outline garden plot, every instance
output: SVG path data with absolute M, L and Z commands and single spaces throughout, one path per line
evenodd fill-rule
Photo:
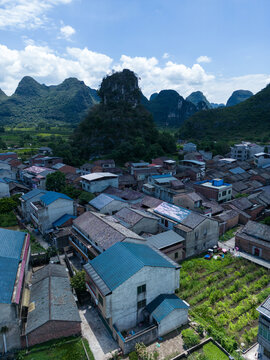
M 204 326 L 205 330 L 228 351 L 231 352 L 238 347 L 246 348 L 256 341 L 258 327 L 258 318 L 259 314 L 256 310 L 257 306 L 263 302 L 270 293 L 270 276 L 266 269 L 259 266 L 244 259 L 233 257 L 228 253 L 223 260 L 206 260 L 202 258 L 196 258 L 184 261 L 182 264 L 179 297 L 187 301 L 191 307 L 189 313 L 192 319 Z

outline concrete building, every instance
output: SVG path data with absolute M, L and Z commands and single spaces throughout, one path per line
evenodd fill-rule
M 185 239 L 174 231 L 173 230 L 169 230 L 146 238 L 147 244 L 156 248 L 175 261 L 179 261 L 183 260 Z
M 28 315 L 22 341 L 24 345 L 31 346 L 54 339 L 81 334 L 81 320 L 75 300 L 71 290 L 70 283 L 65 266 L 54 264 L 50 264 L 33 273 L 31 284 L 30 301 Z
M 176 203 L 179 195 L 185 192 L 184 184 L 179 180 L 173 176 L 169 174 L 162 175 L 154 175 L 148 177 L 148 183 L 144 184 L 141 190 L 146 194 L 150 196 L 156 197 L 158 199 L 171 203 Z
M 146 211 L 141 210 L 133 208 L 129 208 L 125 207 L 115 213 L 114 218 L 118 221 L 124 226 L 134 232 L 140 235 L 144 233 L 157 234 L 159 227 L 158 222 L 159 218 L 155 216 Z
M 179 285 L 180 266 L 167 257 L 156 249 L 145 245 L 126 242 L 128 243 L 118 243 L 84 266 L 86 273 L 86 286 L 103 319 L 111 330 L 114 337 L 125 354 L 133 350 L 137 342 L 148 343 L 154 341 L 157 337 L 162 336 L 188 322 L 188 304 L 180 299 L 174 294 Z
M 116 212 L 125 207 L 128 207 L 129 205 L 127 201 L 120 198 L 120 197 L 113 195 L 102 193 L 89 202 L 87 206 L 87 210 L 90 210 L 97 211 L 103 214 L 110 215 L 114 214 Z
M 257 310 L 260 314 L 259 319 L 259 323 L 258 336 L 257 340 L 259 344 L 259 349 L 258 353 L 260 354 L 260 359 L 263 360 L 270 360 L 270 295 L 257 309 Z
M 38 150 L 39 154 L 46 155 L 52 155 L 53 152 L 51 148 L 49 147 L 40 147 Z
M 12 152 L 6 152 L 4 153 L 0 153 L 0 161 L 4 161 L 8 159 L 18 159 L 18 155 L 16 153 Z
M 103 169 L 110 169 L 115 168 L 115 161 L 112 159 L 105 159 L 103 160 L 98 160 L 93 163 L 94 166 L 97 166 L 102 168 Z
M 93 193 L 100 193 L 104 191 L 107 188 L 111 186 L 117 188 L 119 187 L 118 175 L 107 172 L 104 172 L 100 173 L 93 173 L 86 175 L 81 176 L 82 180 L 81 179 L 82 187 L 85 191 L 87 191 Z
M 30 253 L 30 235 L 23 232 L 1 229 L 0 230 L 0 282 L 1 286 L 0 295 L 0 329 L 6 327 L 7 330 L 5 334 L 0 336 L 0 354 L 15 349 L 20 349 L 21 345 L 20 339 L 21 325 L 21 320 L 24 309 L 28 304 L 26 303 L 24 294 L 29 290 L 25 288 L 25 281 L 27 276 Z
M 43 234 L 44 234 L 49 230 L 53 228 L 53 223 L 66 214 L 71 215 L 76 215 L 76 208 L 73 200 L 66 195 L 59 193 L 50 191 L 35 189 L 24 195 L 20 198 L 21 202 L 22 215 L 26 221 L 31 221 L 38 230 Z
M 259 168 L 266 168 L 270 167 L 270 154 L 262 152 L 260 153 L 256 153 L 254 156 L 254 164 Z
M 244 228 L 236 234 L 235 239 L 235 246 L 239 248 L 239 250 L 250 254 L 256 256 L 261 257 L 262 259 L 270 261 L 270 226 L 256 222 L 252 221 L 248 221 Z
M 247 142 L 243 142 L 239 144 L 235 144 L 235 145 L 231 147 L 231 157 L 240 161 L 244 161 L 254 157 L 255 153 L 259 153 L 264 151 L 264 147 L 253 143 Z
M 209 200 L 213 200 L 218 202 L 219 203 L 230 201 L 232 196 L 232 185 L 224 182 L 223 179 L 214 179 L 212 180 L 206 180 L 195 183 L 194 186 L 195 191 L 203 195 Z
M 197 151 L 197 147 L 196 144 L 190 142 L 183 145 L 183 151 L 186 152 L 195 152 Z
M 33 166 L 26 168 L 21 171 L 20 172 L 20 180 L 22 180 L 24 184 L 30 188 L 37 189 L 35 188 L 44 189 L 46 188 L 46 176 L 51 173 L 56 172 L 53 170 L 45 167 L 37 166 L 33 165 Z
M 211 218 L 171 204 L 163 202 L 153 210 L 149 210 L 159 217 L 160 221 L 159 222 L 161 227 L 165 230 L 173 230 L 185 239 L 185 241 L 183 245 L 182 254 L 179 254 L 179 258 L 182 259 L 199 254 L 211 247 L 217 245 L 219 236 L 219 226 L 217 221 Z
M 0 178 L 0 198 L 9 197 L 10 197 L 10 194 L 9 185 L 4 179 Z
M 129 241 L 134 242 L 145 242 L 145 240 L 141 237 L 118 222 L 113 217 L 89 211 L 83 214 L 73 221 L 70 239 L 69 240 L 70 244 L 73 248 L 75 253 L 80 259 L 83 264 L 90 259 L 92 259 L 108 249 L 117 242 Z

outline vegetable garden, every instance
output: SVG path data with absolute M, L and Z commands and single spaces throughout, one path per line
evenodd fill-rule
M 256 341 L 259 314 L 256 309 L 270 294 L 270 279 L 267 269 L 241 258 L 237 258 L 227 254 L 223 260 L 206 260 L 202 258 L 194 258 L 183 262 L 180 274 L 180 282 L 179 297 L 187 301 L 190 305 L 190 309 L 189 314 L 191 318 L 203 326 L 206 331 L 228 351 L 233 352 L 237 347 L 247 348 Z

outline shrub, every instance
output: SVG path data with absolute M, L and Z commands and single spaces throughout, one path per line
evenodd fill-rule
M 192 329 L 186 329 L 182 331 L 182 336 L 184 343 L 187 348 L 189 348 L 196 345 L 200 342 L 199 337 Z
M 134 351 L 130 353 L 129 356 L 129 360 L 138 360 L 138 356 L 136 352 Z

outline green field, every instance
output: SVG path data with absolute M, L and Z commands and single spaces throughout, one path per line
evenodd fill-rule
M 201 350 L 195 352 L 188 357 L 188 360 L 229 360 L 229 357 L 222 351 L 212 342 L 209 342 L 203 346 Z
M 23 360 L 76 360 L 87 360 L 87 356 L 86 356 L 82 342 L 83 342 L 87 352 L 90 360 L 94 360 L 94 357 L 89 347 L 87 340 L 80 337 L 75 338 L 60 339 L 55 341 L 50 341 L 46 343 L 35 346 L 31 348 L 28 354 L 24 351 L 21 351 L 16 359 Z
M 190 309 L 189 314 L 191 318 L 200 324 L 207 330 L 208 334 L 221 344 L 229 353 L 244 343 L 244 348 L 248 347 L 256 341 L 258 321 L 259 314 L 256 310 L 257 306 L 263 302 L 270 293 L 270 279 L 266 269 L 241 258 L 237 258 L 227 254 L 223 260 L 206 260 L 202 258 L 196 258 L 184 261 L 182 264 L 179 297 L 187 301 L 190 305 Z

